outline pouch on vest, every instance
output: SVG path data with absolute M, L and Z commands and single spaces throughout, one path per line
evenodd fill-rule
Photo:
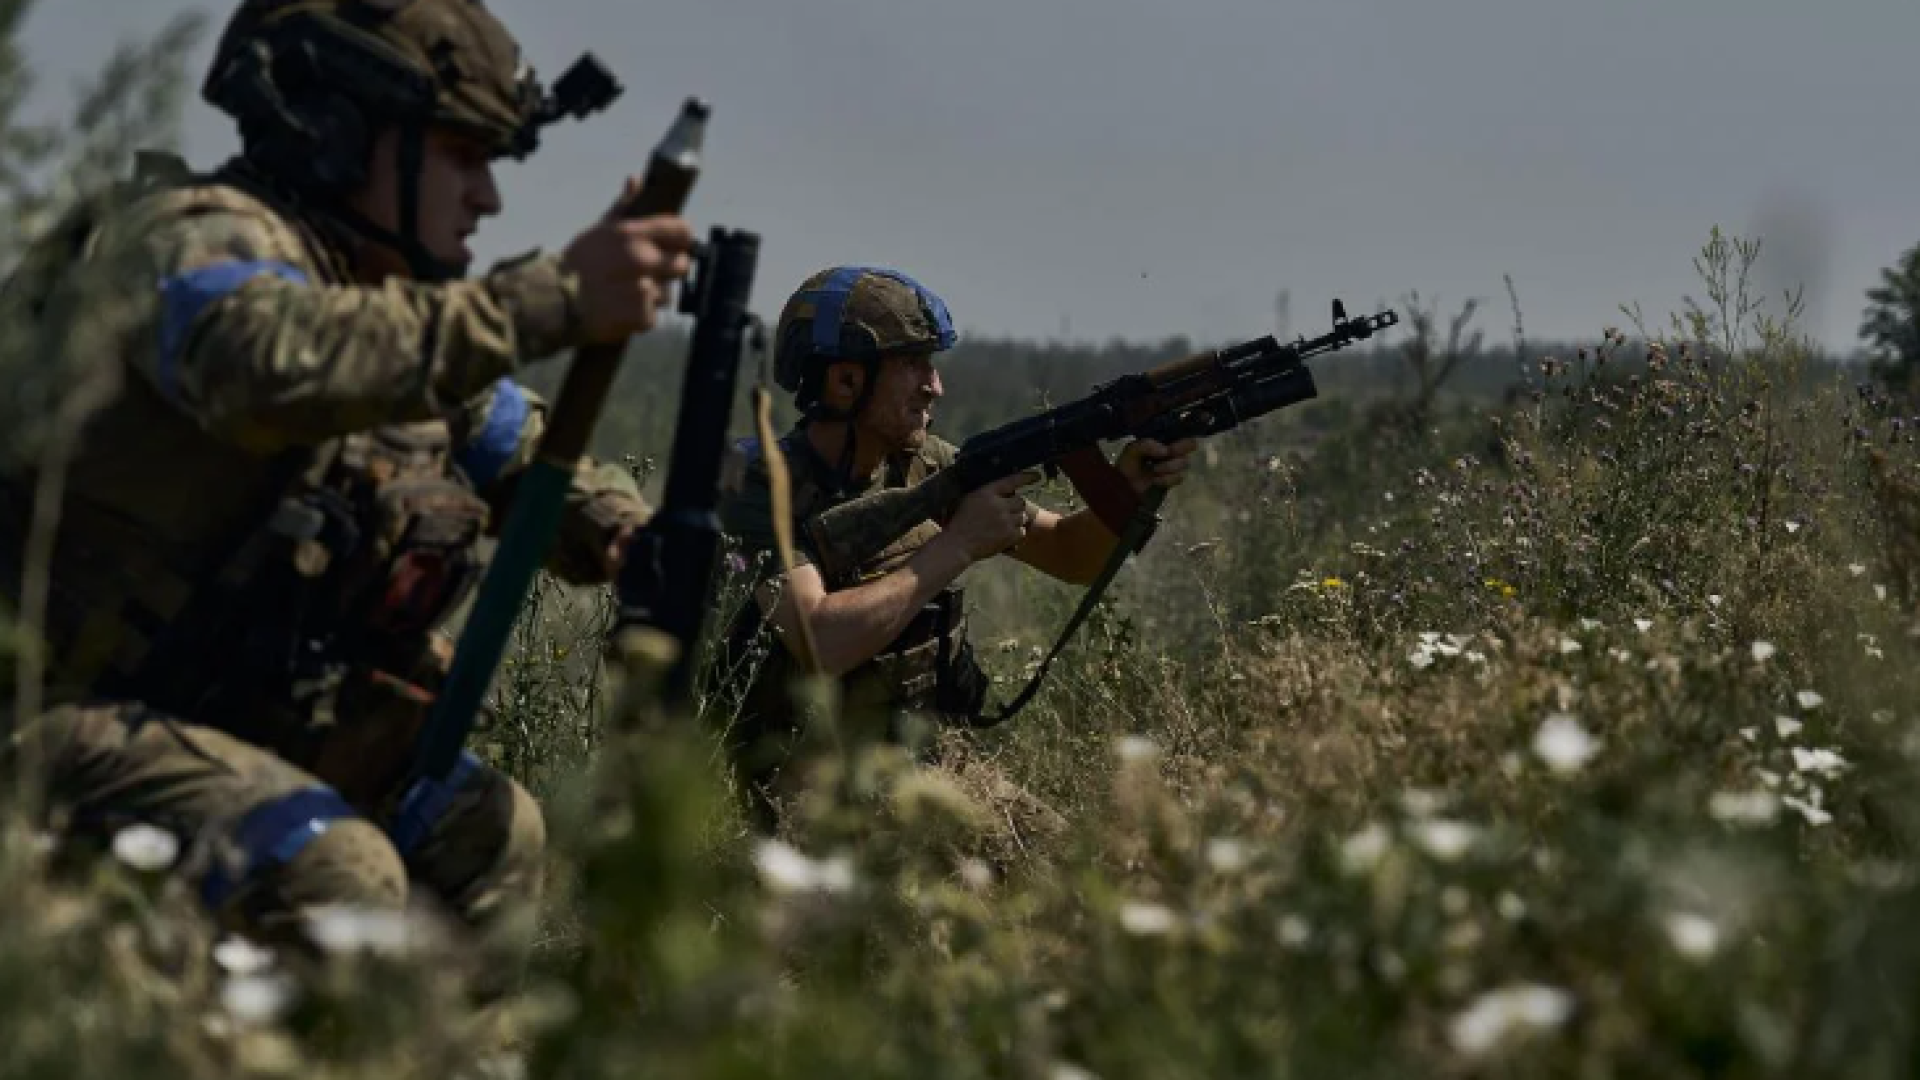
M 966 618 L 962 607 L 964 593 L 958 589 L 942 593 L 941 600 L 948 606 L 945 629 L 939 639 L 940 651 L 936 670 L 937 684 L 933 698 L 935 710 L 944 716 L 963 720 L 974 726 L 991 726 L 977 724 L 985 710 L 990 680 L 978 663 L 967 631 Z
M 288 492 L 246 557 L 255 565 L 216 631 L 184 627 L 191 641 L 212 653 L 188 678 L 172 672 L 166 681 L 189 698 L 173 706 L 187 718 L 214 725 L 274 750 L 342 790 L 369 798 L 404 771 L 406 755 L 448 668 L 449 651 L 433 631 L 474 589 L 484 566 L 475 550 L 489 522 L 489 507 L 447 466 L 448 438 L 444 424 L 393 426 L 344 438 L 331 459 Z

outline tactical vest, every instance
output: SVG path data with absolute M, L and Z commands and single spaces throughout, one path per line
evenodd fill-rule
M 89 529 L 107 527 L 111 512 L 87 505 L 86 492 L 70 490 L 57 546 L 48 635 L 56 681 L 86 693 L 134 701 L 266 746 L 331 783 L 356 806 L 372 807 L 389 798 L 451 658 L 451 644 L 433 631 L 474 589 L 483 565 L 477 549 L 491 513 L 452 459 L 458 433 L 444 420 L 384 427 L 287 453 L 246 477 L 181 475 L 180 484 L 248 484 L 258 489 L 253 508 L 230 534 L 200 545 L 204 555 L 189 567 L 144 560 L 113 605 L 62 604 L 61 574 L 108 573 L 116 560 L 89 551 Z M 303 241 L 302 250 L 284 253 L 334 281 L 346 280 L 344 260 L 320 235 L 256 195 L 175 172 L 148 180 L 147 197 L 166 199 L 179 209 L 274 209 Z M 0 477 L 0 560 L 14 584 L 34 482 L 31 475 Z M 35 273 L 9 283 L 29 305 L 63 254 L 77 257 L 91 240 L 91 224 L 70 220 L 22 263 Z M 150 392 L 133 379 L 126 393 Z
M 895 732 L 899 718 L 910 713 L 926 714 L 944 723 L 971 724 L 984 706 L 987 680 L 975 661 L 969 640 L 964 589 L 950 584 L 924 606 L 902 633 L 877 654 L 841 677 L 842 701 L 846 709 L 884 712 Z M 777 643 L 769 651 L 745 699 L 740 734 L 747 738 L 788 731 L 796 722 L 786 686 L 795 672 L 793 657 Z M 831 489 L 831 471 L 797 431 L 780 440 L 790 464 L 793 516 L 801 521 L 845 500 Z M 942 530 L 937 523 L 923 522 L 844 576 L 823 582 L 829 591 L 842 591 L 897 571 Z M 889 458 L 883 467 L 884 488 L 917 485 L 939 467 L 924 453 L 903 453 Z M 730 629 L 727 642 L 729 656 L 742 657 L 763 625 L 758 605 L 749 601 Z M 756 453 L 747 460 L 748 484 L 766 484 L 765 462 Z

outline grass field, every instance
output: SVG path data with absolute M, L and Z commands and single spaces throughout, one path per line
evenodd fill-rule
M 1657 324 L 1609 330 L 1577 353 L 1527 357 L 1510 400 L 1440 396 L 1417 411 L 1392 394 L 1312 404 L 1216 442 L 1169 505 L 1169 520 L 1020 720 L 952 745 L 944 768 L 917 771 L 877 748 L 828 757 L 819 792 L 782 843 L 755 844 L 737 827 L 713 747 L 697 725 L 624 704 L 634 678 L 596 679 L 605 597 L 544 589 L 499 691 L 502 713 L 481 746 L 546 797 L 556 852 L 532 961 L 512 996 L 476 1011 L 461 1002 L 462 964 L 427 943 L 397 948 L 384 922 L 348 922 L 338 938 L 362 943 L 314 966 L 215 944 L 183 891 L 139 854 L 66 865 L 58 845 L 16 825 L 0 847 L 0 879 L 12 916 L 0 928 L 0 1075 L 899 1077 L 1894 1077 L 1920 1062 L 1920 902 L 1915 876 L 1920 474 L 1911 414 L 1811 360 L 1786 317 L 1738 291 L 1753 249 L 1716 237 L 1701 254 L 1706 306 Z M 975 571 L 984 656 L 1009 691 L 1076 595 L 997 565 Z

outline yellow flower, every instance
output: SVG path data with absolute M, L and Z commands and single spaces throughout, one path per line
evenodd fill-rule
M 1482 583 L 1489 589 L 1498 593 L 1504 598 L 1513 598 L 1516 594 L 1516 589 L 1511 585 L 1496 578 L 1488 577 Z
M 1321 584 L 1323 588 L 1332 589 L 1336 589 L 1345 587 L 1346 583 L 1340 578 L 1336 576 L 1331 576 L 1322 580 Z

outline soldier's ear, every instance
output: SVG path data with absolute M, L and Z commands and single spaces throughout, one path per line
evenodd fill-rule
M 848 360 L 831 363 L 827 370 L 823 396 L 828 405 L 842 409 L 851 407 L 859 398 L 864 385 L 866 372 L 863 365 Z

